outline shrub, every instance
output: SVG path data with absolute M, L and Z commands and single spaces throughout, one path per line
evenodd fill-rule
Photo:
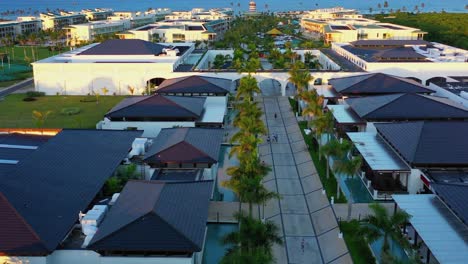
M 23 101 L 28 102 L 36 101 L 37 99 L 33 97 L 25 97 L 23 100 Z
M 45 93 L 44 92 L 32 91 L 28 91 L 26 94 L 27 97 L 40 97 L 45 96 Z
M 61 114 L 68 115 L 76 115 L 80 113 L 81 109 L 78 107 L 69 107 L 61 109 Z
M 96 102 L 97 100 L 98 99 L 94 96 L 88 95 L 90 96 L 87 96 L 80 100 L 80 102 Z

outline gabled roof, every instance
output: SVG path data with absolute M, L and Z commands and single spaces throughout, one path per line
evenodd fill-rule
M 371 74 L 360 75 L 340 78 L 334 78 L 329 80 L 329 84 L 339 93 L 343 95 L 370 95 L 383 94 L 406 93 L 432 93 L 433 91 L 412 80 L 381 73 L 373 73 Z
M 77 55 L 160 55 L 167 46 L 162 45 L 142 40 L 136 39 L 114 39 L 110 40 L 107 40 L 84 51 Z
M 167 96 L 155 94 L 150 96 L 138 96 L 126 98 L 106 114 L 106 117 L 113 118 L 191 118 L 198 119 L 202 114 L 206 98 L 204 97 Z
M 145 155 L 145 160 L 148 162 L 159 163 L 169 163 L 173 162 L 178 163 L 216 163 L 219 157 L 219 153 L 223 137 L 223 129 L 195 128 L 168 128 L 166 129 L 162 129 L 152 145 Z
M 228 79 L 210 77 L 202 76 L 185 76 L 187 77 L 182 77 L 170 79 L 165 80 L 158 88 L 156 92 L 160 94 L 169 93 L 216 93 L 229 94 L 230 88 L 232 81 Z
M 457 184 L 435 183 L 431 183 L 431 187 L 442 201 L 459 217 L 461 221 L 468 225 L 468 184 Z
M 89 248 L 96 250 L 120 251 L 173 252 L 198 252 L 202 249 L 206 226 L 209 202 L 212 190 L 213 181 L 184 182 L 134 181 L 129 181 L 124 188 L 116 202 L 107 215 L 90 243 Z
M 468 163 L 468 140 L 466 140 L 468 133 L 468 122 L 456 121 L 443 122 L 427 121 L 421 121 L 417 122 L 391 123 L 376 123 L 374 124 L 378 132 L 407 162 L 419 167 L 466 167 Z
M 396 94 L 349 98 L 345 99 L 346 103 L 362 118 L 369 120 L 420 120 L 457 118 L 462 119 L 468 119 L 468 110 L 461 105 L 453 103 L 452 101 L 447 99 L 425 95 L 424 94 Z
M 276 28 L 271 29 L 270 31 L 266 32 L 266 34 L 271 35 L 282 35 L 283 33 L 279 30 Z
M 66 236 L 78 219 L 78 213 L 86 209 L 105 183 L 128 153 L 135 138 L 141 135 L 142 131 L 72 130 L 63 130 L 19 163 L 9 175 L 2 176 L 0 182 L 0 252 L 9 255 L 45 255 L 56 249 Z

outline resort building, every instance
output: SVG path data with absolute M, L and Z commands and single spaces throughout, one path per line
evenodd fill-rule
M 408 222 L 403 228 L 403 234 L 407 238 L 410 245 L 416 247 L 418 254 L 422 263 L 463 263 L 468 257 L 468 246 L 466 242 L 468 238 L 468 207 L 466 202 L 468 199 L 468 185 L 442 184 L 431 184 L 431 189 L 435 194 L 401 195 L 392 195 L 395 202 L 395 210 L 405 210 L 411 217 Z
M 156 137 L 162 128 L 181 127 L 223 127 L 227 108 L 227 97 L 198 97 L 176 96 L 167 96 L 156 94 L 149 96 L 134 96 L 125 99 L 106 114 L 104 120 L 97 124 L 97 129 L 129 130 L 128 129 L 144 131 L 143 136 L 148 137 Z
M 167 78 L 167 74 L 172 73 L 181 64 L 195 48 L 193 43 L 175 43 L 168 44 L 162 43 L 158 44 L 136 39 L 134 40 L 109 40 L 102 43 L 93 44 L 78 48 L 68 52 L 32 63 L 36 90 L 45 92 L 47 94 L 90 94 L 101 91 L 104 87 L 112 94 L 131 94 L 140 95 L 148 92 L 148 87 L 151 81 L 159 78 L 157 77 Z
M 208 21 L 219 20 L 225 20 L 230 21 L 232 18 L 233 12 L 231 8 L 221 8 L 211 9 L 207 11 L 202 8 L 195 8 L 190 11 L 175 11 L 165 16 L 165 20 L 170 21 L 183 20 L 181 21 L 190 20 Z
M 63 11 L 59 13 L 40 13 L 40 19 L 42 22 L 42 30 L 59 30 L 66 26 L 85 23 L 87 22 L 86 15 L 81 13 L 73 12 L 65 12 Z
M 108 16 L 107 19 L 109 21 L 114 21 L 129 20 L 130 22 L 130 27 L 128 28 L 135 28 L 153 23 L 155 22 L 158 17 L 155 12 L 141 12 L 121 11 L 115 11 L 112 16 Z
M 83 24 L 73 25 L 63 28 L 66 32 L 67 41 L 69 42 L 72 47 L 78 44 L 93 41 L 97 35 L 114 34 L 129 29 L 131 24 L 129 20 L 120 20 L 118 21 L 96 21 Z
M 4 21 L 0 22 L 0 38 L 12 37 L 13 38 L 20 35 L 26 35 L 30 33 L 35 33 L 40 31 L 42 27 L 41 21 L 35 17 L 19 17 L 14 21 Z
M 467 132 L 468 126 L 466 121 L 418 121 L 414 122 L 388 123 L 375 123 L 376 132 L 348 132 L 347 135 L 354 144 L 364 161 L 361 178 L 374 200 L 384 199 L 383 200 L 391 199 L 391 194 L 400 193 L 414 194 L 427 191 L 428 176 L 424 172 L 434 170 L 442 170 L 446 172 L 453 172 L 454 178 L 461 169 L 465 168 L 468 163 L 466 152 L 467 145 L 464 139 Z
M 204 76 L 199 76 L 191 75 L 193 76 L 188 76 L 170 79 L 165 80 L 160 84 L 155 93 L 163 95 L 190 96 L 226 96 L 233 90 L 233 86 L 236 84 L 229 79 Z
M 84 14 L 85 14 L 88 21 L 94 21 L 107 20 L 108 17 L 113 15 L 113 10 L 111 9 L 98 8 L 94 9 L 85 9 L 80 12 Z
M 177 20 L 173 21 L 164 21 L 151 24 L 118 34 L 121 39 L 139 39 L 147 41 L 157 41 L 170 43 L 183 42 L 208 41 L 213 41 L 221 39 L 229 27 L 229 24 L 227 20 L 200 21 L 201 20 Z
M 468 69 L 468 51 L 453 47 L 437 43 L 433 43 L 421 40 L 360 40 L 349 43 L 332 43 L 332 50 L 348 61 L 352 63 L 360 68 L 369 72 L 379 72 L 417 79 L 422 83 L 429 84 L 429 82 L 422 80 L 429 80 L 428 76 L 465 76 Z
M 417 40 L 422 39 L 426 33 L 418 29 L 404 26 L 387 23 L 381 23 L 375 20 L 365 18 L 354 9 L 346 9 L 338 7 L 339 8 L 323 9 L 314 10 L 302 16 L 301 21 L 301 28 L 306 32 L 311 33 L 315 33 L 322 37 L 326 43 L 338 42 L 340 43 L 351 42 L 359 40 L 396 39 L 400 39 Z

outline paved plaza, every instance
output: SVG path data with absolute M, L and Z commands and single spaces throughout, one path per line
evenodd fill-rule
M 339 237 L 339 229 L 335 214 L 323 191 L 322 185 L 308 151 L 295 117 L 292 111 L 287 97 L 258 97 L 257 101 L 264 110 L 264 121 L 267 125 L 271 140 L 275 134 L 278 140 L 265 141 L 260 147 L 261 159 L 272 167 L 272 172 L 264 179 L 264 184 L 269 190 L 277 192 L 281 195 L 281 199 L 272 199 L 260 210 L 265 218 L 274 222 L 278 225 L 284 242 L 283 246 L 274 246 L 274 252 L 277 263 L 299 264 L 304 263 L 353 263 L 343 239 Z

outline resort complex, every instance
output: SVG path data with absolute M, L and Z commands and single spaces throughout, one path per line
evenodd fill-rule
M 391 23 L 394 12 L 388 10 L 388 2 L 379 4 L 382 14 L 372 15 L 341 7 L 274 13 L 252 0 L 225 8 L 173 10 L 164 7 L 142 11 L 115 11 L 109 8 L 83 9 L 79 11 L 50 10 L 0 23 L 0 222 L 0 262 L 11 264 L 108 264 L 112 263 L 135 264 L 336 263 L 393 263 L 462 264 L 468 257 L 468 92 L 468 51 L 456 43 L 438 42 L 432 30 Z

